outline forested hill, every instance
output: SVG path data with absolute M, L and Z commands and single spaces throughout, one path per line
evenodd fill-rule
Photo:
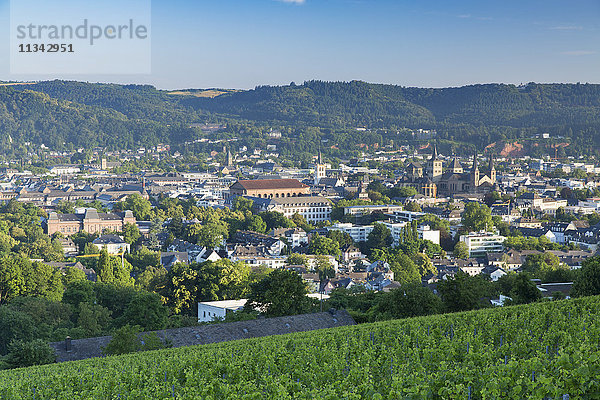
M 30 85 L 0 86 L 0 146 L 5 149 L 11 137 L 14 143 L 30 142 L 59 148 L 71 145 L 89 147 L 97 146 L 120 147 L 150 146 L 159 143 L 178 144 L 199 134 L 189 124 L 196 122 L 225 122 L 246 121 L 251 123 L 283 125 L 301 129 L 315 126 L 331 136 L 343 131 L 352 132 L 357 127 L 395 131 L 401 128 L 437 129 L 439 140 L 446 140 L 483 147 L 494 141 L 526 138 L 538 133 L 546 132 L 571 140 L 570 152 L 597 152 L 600 145 L 600 85 L 584 84 L 530 84 L 522 86 L 491 84 L 439 89 L 410 88 L 361 82 L 332 82 L 310 81 L 301 85 L 275 86 L 260 86 L 253 90 L 229 92 L 213 98 L 179 94 L 175 95 L 144 85 L 93 84 L 78 82 L 50 81 Z M 352 134 L 350 140 L 360 144 L 361 136 Z M 383 140 L 392 139 L 383 132 Z M 350 147 L 355 143 L 346 143 Z
M 372 128 L 405 127 L 430 127 L 447 124 L 500 125 L 519 127 L 570 124 L 598 124 L 600 120 L 600 85 L 582 84 L 530 84 L 518 87 L 513 85 L 491 84 L 438 89 L 407 88 L 399 86 L 375 84 L 356 81 L 346 83 L 311 81 L 302 85 L 280 86 L 262 86 L 250 91 L 226 94 L 213 99 L 191 99 L 191 103 L 202 109 L 239 116 L 249 119 L 267 120 L 300 121 L 309 124 L 337 125 L 341 124 L 364 125 Z

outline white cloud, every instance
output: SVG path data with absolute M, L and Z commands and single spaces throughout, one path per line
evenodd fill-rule
M 582 50 L 575 50 L 573 51 L 565 51 L 561 53 L 562 55 L 579 56 L 592 55 L 597 53 L 596 51 Z
M 286 3 L 295 4 L 300 5 L 305 3 L 305 0 L 278 0 L 278 1 Z

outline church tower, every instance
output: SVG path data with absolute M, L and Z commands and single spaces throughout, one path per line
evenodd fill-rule
M 496 183 L 496 171 L 494 163 L 494 159 L 493 154 L 490 154 L 489 161 L 489 166 L 491 183 L 494 184 Z
M 459 160 L 458 161 L 458 157 L 455 157 L 452 162 L 450 169 L 454 174 L 463 174 L 464 171 L 462 166 Z
M 442 175 L 442 171 L 443 165 L 442 161 L 438 158 L 437 147 L 435 144 L 432 156 L 427 165 L 427 173 L 428 177 L 434 181 L 438 179 Z
M 233 157 L 231 152 L 229 148 L 227 148 L 226 157 L 226 166 L 229 167 L 233 166 Z
M 315 186 L 319 184 L 320 180 L 326 177 L 326 167 L 324 163 L 323 162 L 321 150 L 319 148 L 318 158 L 317 162 L 315 166 L 314 179 L 314 184 Z
M 477 156 L 477 152 L 475 152 L 473 158 L 472 173 L 471 171 L 472 177 L 473 189 L 477 189 L 479 185 L 480 177 L 480 172 L 478 166 Z

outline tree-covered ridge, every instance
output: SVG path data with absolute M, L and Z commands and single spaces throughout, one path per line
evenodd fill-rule
M 10 140 L 17 144 L 30 142 L 60 149 L 71 145 L 75 147 L 103 146 L 111 148 L 131 148 L 142 145 L 147 146 L 183 140 L 191 135 L 186 125 L 178 124 L 171 125 L 145 118 L 129 117 L 115 109 L 93 104 L 87 105 L 64 99 L 65 95 L 54 97 L 42 92 L 28 90 L 17 90 L 11 87 L 0 87 L 0 145 L 7 146 Z
M 129 85 L 107 84 L 102 83 L 92 84 L 82 82 L 53 80 L 38 83 L 23 88 L 30 90 L 42 92 L 52 97 L 90 106 L 95 106 L 116 111 L 131 119 L 139 119 L 150 120 L 162 123 L 174 123 L 192 120 L 196 117 L 194 112 L 180 104 L 175 97 L 169 95 L 165 92 L 157 90 L 151 85 Z
M 329 140 L 345 154 L 363 144 L 370 144 L 369 135 L 375 135 L 379 145 L 411 137 L 395 134 L 402 129 L 437 129 L 437 139 L 482 148 L 493 142 L 529 138 L 536 134 L 548 132 L 555 138 L 560 136 L 571 142 L 569 152 L 576 153 L 597 151 L 600 140 L 600 84 L 529 84 L 520 86 L 501 84 L 488 84 L 449 88 L 413 88 L 356 81 L 348 82 L 308 81 L 301 85 L 275 86 L 262 86 L 246 91 L 230 91 L 217 97 L 175 96 L 147 85 L 94 84 L 68 81 L 50 81 L 29 85 L 0 87 L 0 145 L 7 149 L 8 135 L 17 143 L 29 142 L 63 148 L 68 145 L 88 147 L 99 146 L 132 148 L 160 143 L 175 145 L 198 138 L 199 131 L 190 127 L 191 123 L 216 122 L 227 123 L 230 129 L 224 134 L 239 136 L 243 145 L 264 147 L 262 130 L 265 126 L 284 127 L 281 148 L 285 151 L 290 130 L 297 139 L 308 134 Z M 373 132 L 356 132 L 355 127 L 369 128 Z
M 309 81 L 299 86 L 260 86 L 250 91 L 226 94 L 213 99 L 189 99 L 200 107 L 219 112 L 226 112 L 250 119 L 277 119 L 286 120 L 296 118 L 308 123 L 321 120 L 333 123 L 340 117 L 342 122 L 375 127 L 387 127 L 390 123 L 408 127 L 425 127 L 442 123 L 496 124 L 514 126 L 525 126 L 529 123 L 544 123 L 564 121 L 564 117 L 573 122 L 589 116 L 596 123 L 600 121 L 597 113 L 600 108 L 600 85 L 546 84 L 530 84 L 518 87 L 513 85 L 497 84 L 476 85 L 453 88 L 432 89 L 422 88 L 408 88 L 392 85 L 372 84 L 358 81 L 340 82 Z M 547 116 L 553 116 L 553 120 L 548 121 Z

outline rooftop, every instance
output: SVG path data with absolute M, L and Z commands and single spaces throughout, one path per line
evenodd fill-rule
M 244 189 L 249 190 L 256 190 L 279 189 L 299 189 L 308 188 L 308 186 L 302 183 L 295 179 L 264 179 L 262 180 L 240 180 L 233 185 L 241 185 Z

